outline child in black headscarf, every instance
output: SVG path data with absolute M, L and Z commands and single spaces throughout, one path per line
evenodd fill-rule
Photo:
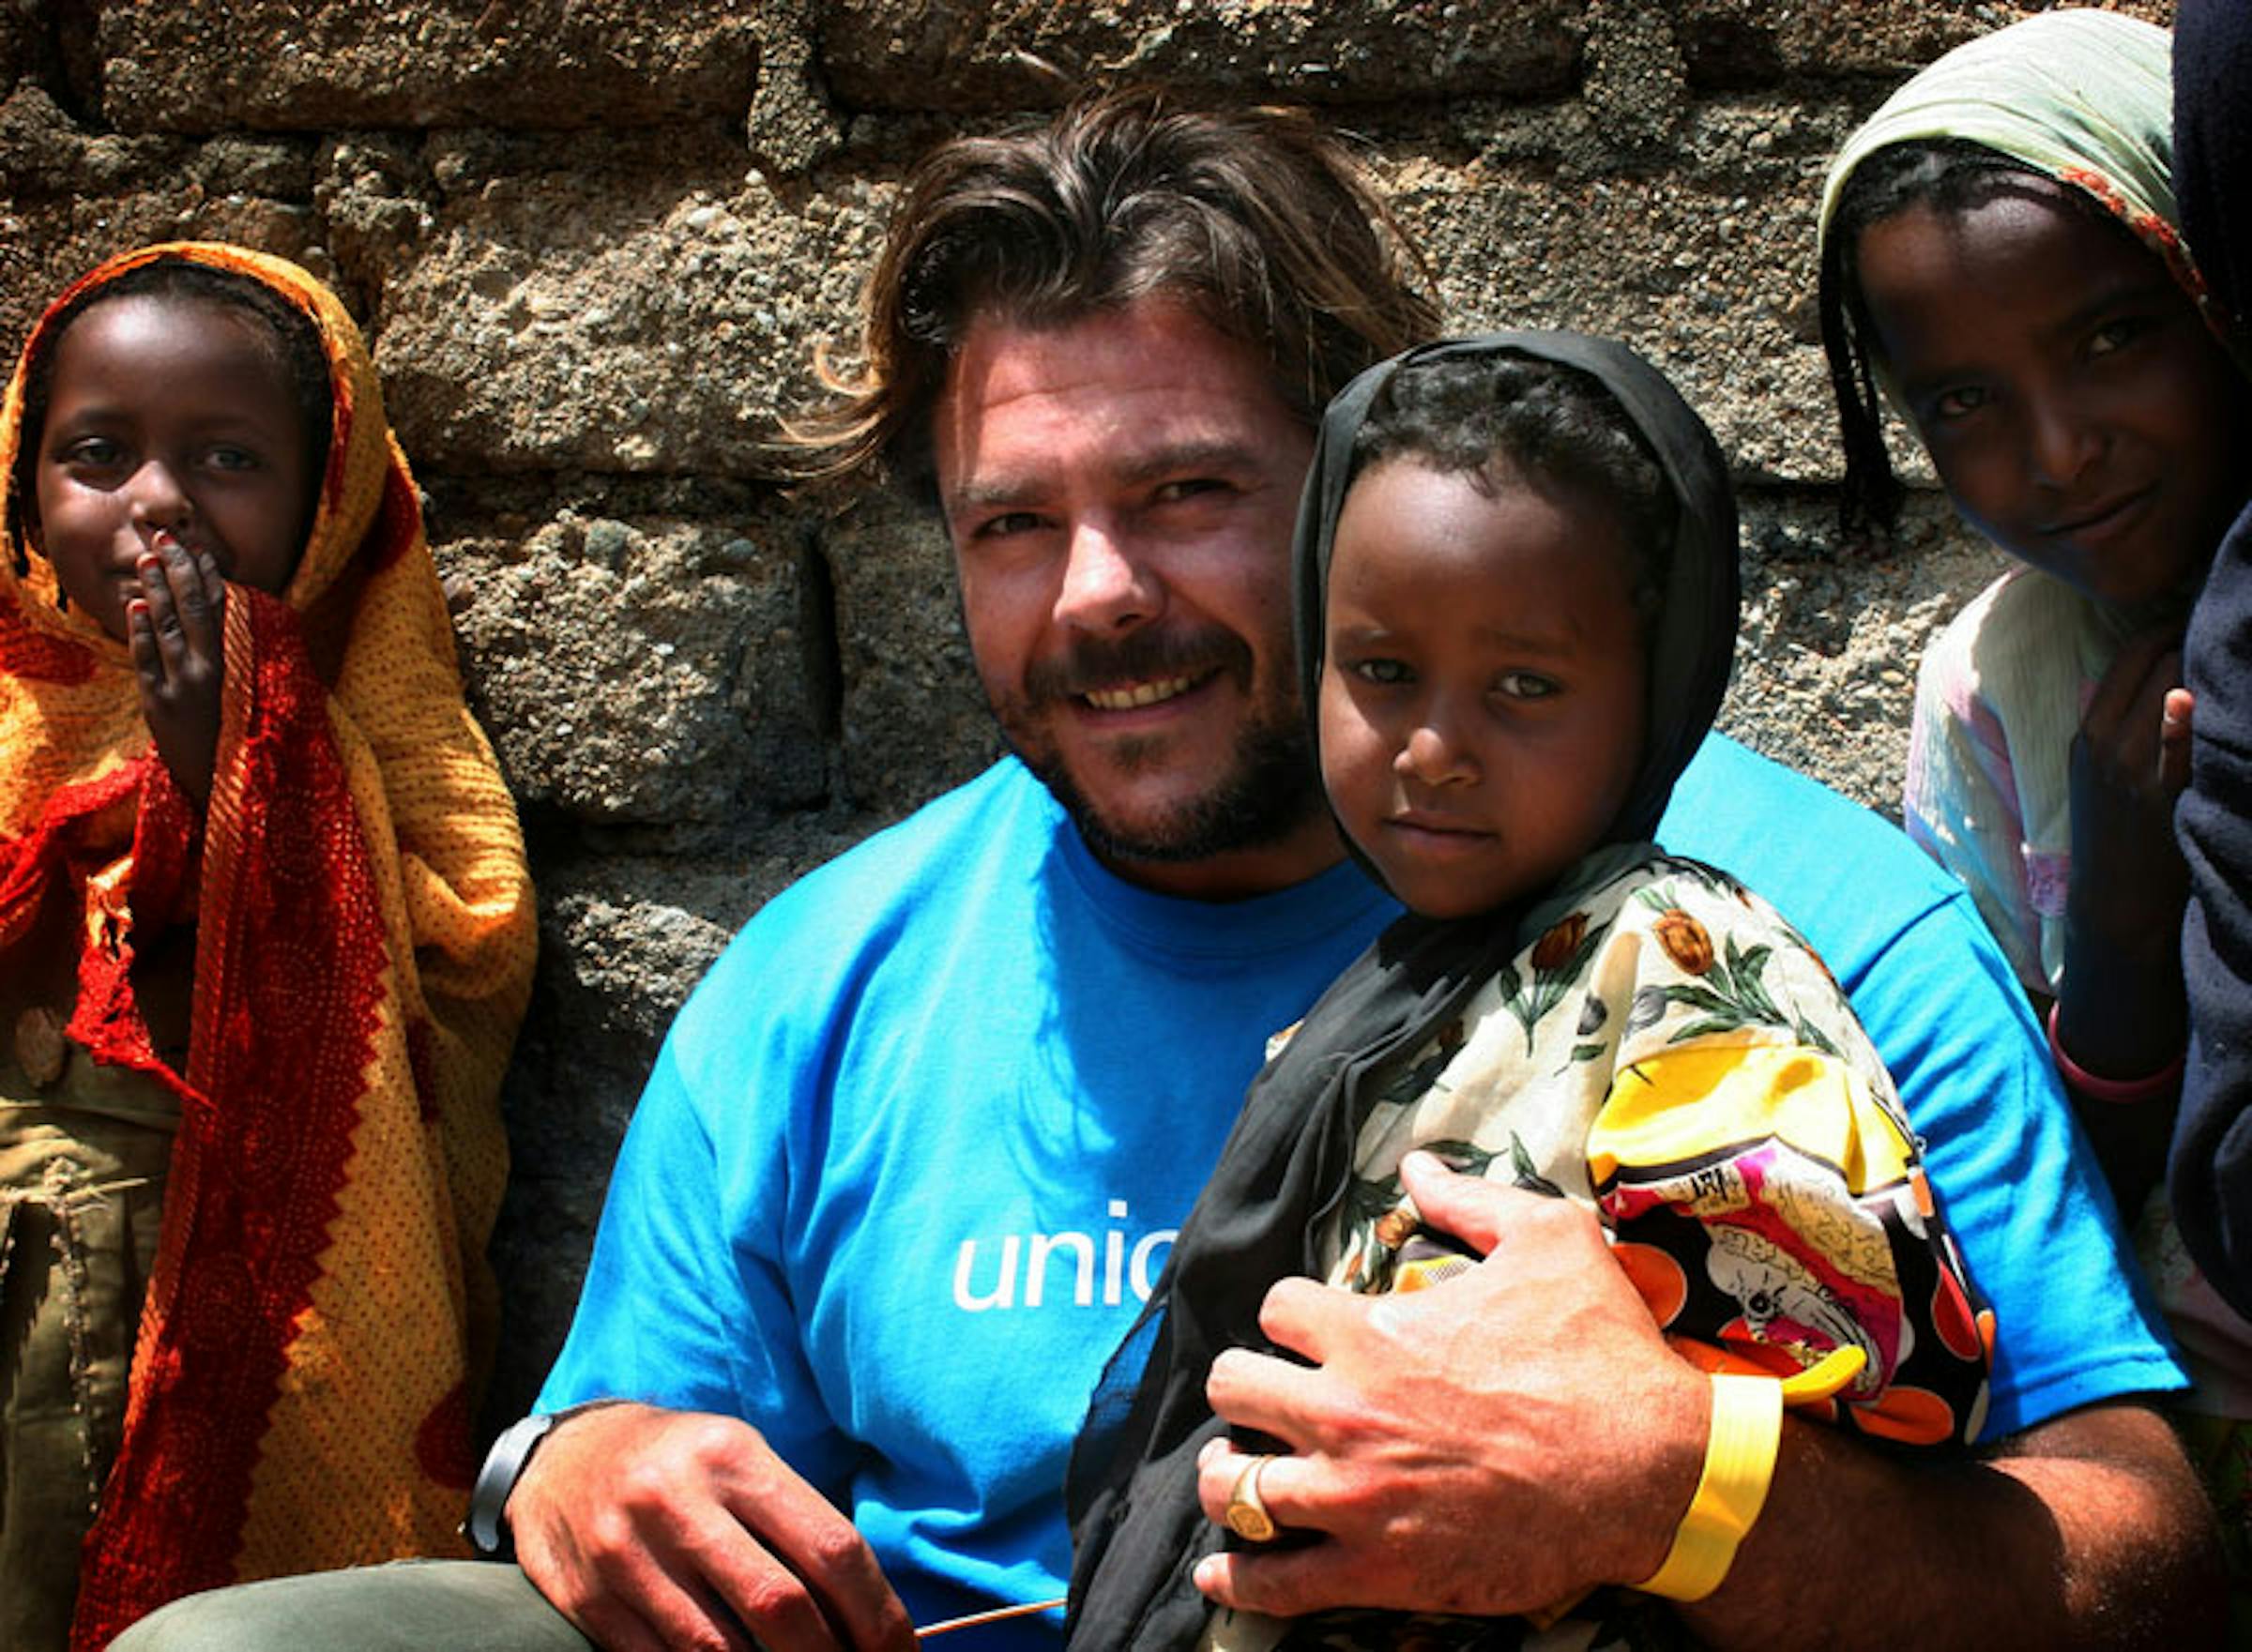
M 1890 1082 L 1828 970 L 1775 912 L 1723 872 L 1666 856 L 1648 840 L 1725 691 L 1737 622 L 1735 507 L 1711 434 L 1663 377 L 1623 347 L 1573 335 L 1514 333 L 1420 349 L 1362 374 L 1327 410 L 1295 541 L 1301 673 L 1331 805 L 1353 850 L 1413 909 L 1327 993 L 1264 1070 L 1144 1317 L 1103 1381 L 1072 1476 L 1074 1644 L 1257 1648 L 1406 1644 L 1397 1614 L 1331 1614 L 1292 1623 L 1209 1611 L 1191 1576 L 1222 1537 L 1196 1504 L 1196 1453 L 1222 1430 L 1203 1396 L 1212 1357 L 1229 1346 L 1262 1346 L 1255 1316 L 1273 1281 L 1302 1273 L 1360 1292 L 1425 1288 L 1474 1260 L 1423 1226 L 1397 1176 L 1408 1150 L 1593 1206 L 1615 1240 L 1614 1253 L 1681 1354 L 1715 1373 L 1715 1449 L 1706 1474 L 1738 1502 L 1733 1534 L 1716 1538 L 1704 1491 L 1659 1574 L 1559 1610 L 1633 1641 L 1668 1632 L 1649 1595 L 1696 1599 L 1717 1585 L 1763 1493 L 1784 1402 L 1889 1442 L 1950 1448 L 1975 1437 L 1984 1417 L 1991 1331 L 1940 1220 Z M 1414 1619 L 1415 1645 L 1517 1644 L 1529 1622 Z M 1252 1459 L 1228 1521 L 1249 1541 L 1274 1536 Z M 1724 1432 L 1756 1443 L 1728 1455 Z

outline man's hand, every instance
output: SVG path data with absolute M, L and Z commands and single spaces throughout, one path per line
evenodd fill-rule
M 1258 1489 L 1278 1523 L 1326 1534 L 1308 1548 L 1223 1553 L 1201 1563 L 1195 1582 L 1214 1600 L 1243 1609 L 1290 1615 L 1348 1604 L 1491 1615 L 1563 1606 L 1597 1584 L 1638 1582 L 1660 1568 L 1700 1476 L 1710 1418 L 1710 1382 L 1666 1346 L 1644 1302 L 1611 1257 L 1591 1212 L 1568 1202 L 1450 1173 L 1433 1157 L 1415 1153 L 1402 1162 L 1402 1182 L 1427 1221 L 1489 1254 L 1476 1268 L 1419 1293 L 1370 1297 L 1295 1279 L 1276 1285 L 1262 1309 L 1262 1329 L 1314 1367 L 1239 1350 L 1220 1356 L 1207 1387 L 1214 1410 L 1231 1423 L 1274 1435 L 1291 1449 L 1263 1469 Z M 1199 1467 L 1203 1509 L 1219 1520 L 1248 1457 L 1214 1447 Z
M 1427 1220 L 1488 1252 L 1481 1266 L 1416 1295 L 1363 1298 L 1296 1280 L 1275 1287 L 1261 1323 L 1278 1341 L 1317 1361 L 1314 1369 L 1237 1351 L 1216 1361 L 1208 1389 L 1221 1416 L 1278 1436 L 1292 1448 L 1261 1472 L 1261 1498 L 1278 1523 L 1325 1534 L 1308 1548 L 1225 1553 L 1199 1563 L 1197 1584 L 1222 1604 L 1286 1615 L 1347 1605 L 1490 1614 L 1564 1606 L 1595 1583 L 1641 1581 L 1660 1566 L 1702 1469 L 1710 1385 L 1666 1346 L 1586 1214 L 1564 1202 L 1451 1175 L 1426 1156 L 1409 1155 L 1402 1180 Z M 2142 1405 L 2112 1401 L 2035 1425 L 1982 1460 L 1908 1461 L 1841 1432 L 1787 1417 L 1773 1488 L 1726 1583 L 1703 1603 L 1679 1609 L 1696 1637 L 1714 1646 L 2179 1646 L 2210 1644 L 2221 1591 L 2211 1512 L 2168 1425 Z M 1218 1520 L 1248 1458 L 1219 1447 L 1199 1467 L 1205 1512 Z
M 209 801 L 221 714 L 224 582 L 208 552 L 190 550 L 169 532 L 161 532 L 137 564 L 143 592 L 127 603 L 128 642 L 138 680 L 142 708 L 160 757 L 175 782 L 200 808 Z
M 845 1517 L 771 1452 L 756 1431 L 734 1418 L 620 1402 L 589 1410 L 558 1423 L 543 1439 L 510 1496 L 506 1512 L 521 1566 L 544 1596 L 588 1636 L 613 1652 L 667 1652 L 680 1648 L 765 1648 L 767 1652 L 907 1652 L 915 1644 L 911 1623 L 867 1546 Z

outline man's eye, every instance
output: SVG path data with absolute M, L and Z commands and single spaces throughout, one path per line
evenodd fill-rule
M 1157 487 L 1152 496 L 1156 503 L 1168 504 L 1224 491 L 1228 485 L 1215 477 L 1189 477 L 1168 481 Z
M 1012 511 L 981 521 L 972 530 L 972 538 L 979 539 L 994 539 L 1010 538 L 1034 531 L 1042 524 L 1037 514 L 1027 511 Z
M 1366 682 L 1382 686 L 1395 686 L 1413 681 L 1413 672 L 1408 664 L 1395 659 L 1377 658 L 1354 660 L 1345 667 L 1349 674 Z
M 1503 674 L 1496 682 L 1497 691 L 1509 698 L 1524 700 L 1536 700 L 1549 698 L 1558 692 L 1558 686 L 1553 680 L 1533 673 L 1515 671 Z

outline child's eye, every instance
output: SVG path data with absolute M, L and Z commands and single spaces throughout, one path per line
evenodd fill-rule
M 99 469 L 113 466 L 122 462 L 124 451 L 120 444 L 107 437 L 86 436 L 72 441 L 61 450 L 60 459 L 63 463 L 83 467 Z
M 2102 356 L 2114 353 L 2131 342 L 2146 329 L 2143 318 L 2130 316 L 2112 319 L 2097 327 L 2089 339 L 2086 353 L 2091 356 Z
M 227 472 L 244 472 L 261 468 L 261 461 L 255 453 L 244 448 L 233 447 L 220 447 L 212 449 L 207 456 L 207 462 L 213 469 Z
M 1396 659 L 1376 658 L 1355 660 L 1344 666 L 1347 673 L 1367 682 L 1381 686 L 1397 686 L 1413 681 L 1413 672 L 1408 664 Z
M 1496 691 L 1509 698 L 1524 700 L 1541 700 L 1558 693 L 1558 685 L 1551 679 L 1529 672 L 1514 671 L 1503 674 L 1496 682 Z
M 1930 398 L 1928 404 L 1931 417 L 1943 421 L 1958 419 L 1969 416 L 1986 404 L 1986 392 L 1979 386 L 1966 386 L 1942 391 Z

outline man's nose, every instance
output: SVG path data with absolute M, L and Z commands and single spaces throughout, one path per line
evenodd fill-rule
M 1062 581 L 1055 610 L 1059 622 L 1093 633 L 1122 631 L 1149 623 L 1160 614 L 1164 605 L 1164 585 L 1149 565 L 1115 523 L 1103 521 L 1076 521 L 1071 525 Z

